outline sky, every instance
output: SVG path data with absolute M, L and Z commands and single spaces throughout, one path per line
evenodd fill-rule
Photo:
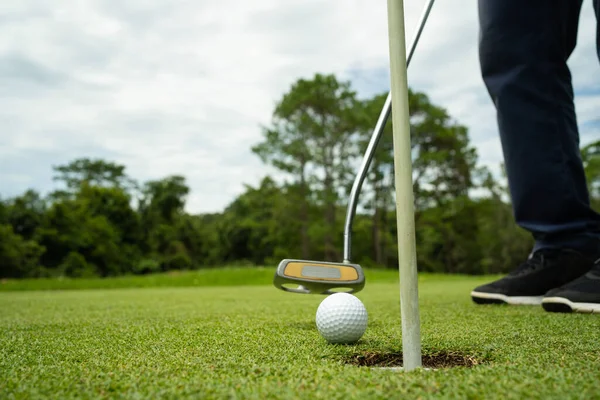
M 363 0 L 198 0 L 194 1 L 168 0 L 7 0 L 0 3 L 0 197 L 12 197 L 30 188 L 46 193 L 56 187 L 51 166 L 65 164 L 78 157 L 100 158 L 126 166 L 126 172 L 137 181 L 160 179 L 173 174 L 184 175 L 191 190 L 186 207 L 192 213 L 219 212 L 245 190 L 244 184 L 255 185 L 274 171 L 251 152 L 251 146 L 262 140 L 261 126 L 269 124 L 275 104 L 298 78 L 311 78 L 315 73 L 334 74 L 341 80 L 348 80 L 361 97 L 389 91 L 389 68 L 386 2 Z M 480 163 L 497 172 L 502 156 L 493 107 L 480 75 L 477 52 L 478 30 L 476 1 L 438 0 L 434 6 L 408 71 L 409 87 L 427 94 L 434 104 L 446 108 L 454 120 L 468 127 L 472 145 L 477 148 Z M 569 62 L 572 71 L 582 145 L 600 137 L 600 71 L 595 46 L 596 23 L 590 0 L 586 0 L 582 9 L 578 45 Z M 425 0 L 405 0 L 407 42 L 412 38 Z

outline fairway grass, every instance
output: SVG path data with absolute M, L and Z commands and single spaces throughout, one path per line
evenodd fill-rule
M 0 292 L 0 398 L 208 398 L 407 399 L 424 398 L 515 399 L 583 399 L 600 398 L 600 316 L 548 314 L 539 307 L 477 306 L 468 298 L 471 287 L 488 280 L 483 278 L 423 276 L 420 283 L 423 353 L 428 356 L 443 353 L 457 354 L 476 361 L 478 365 L 407 373 L 352 365 L 351 361 L 367 355 L 385 357 L 401 352 L 400 308 L 397 282 L 373 279 L 358 295 L 369 311 L 369 327 L 357 345 L 329 345 L 318 334 L 313 320 L 322 296 L 285 293 L 268 284 L 244 286 L 166 287 L 115 289 Z
M 102 289 L 129 288 L 174 287 L 199 287 L 271 285 L 276 267 L 228 267 L 226 268 L 209 268 L 192 271 L 174 271 L 156 274 L 123 276 L 104 278 L 69 278 L 65 277 L 30 279 L 6 279 L 0 280 L 0 291 L 57 290 Z M 393 269 L 373 269 L 365 268 L 364 273 L 368 283 L 393 283 L 398 282 L 398 271 Z M 435 274 L 421 274 L 419 277 L 420 281 L 441 279 L 445 280 L 472 279 L 468 276 Z
M 123 276 L 104 278 L 69 278 L 65 277 L 32 279 L 6 279 L 0 280 L 0 291 L 39 290 L 67 290 L 90 289 L 136 288 L 165 287 L 185 287 L 270 285 L 273 279 L 275 267 L 230 267 L 226 268 L 209 268 L 192 271 L 175 271 L 146 275 Z M 392 283 L 398 281 L 398 271 L 391 269 L 364 269 L 366 279 L 370 282 L 383 282 Z M 450 279 L 449 276 L 430 274 L 423 275 L 423 279 Z

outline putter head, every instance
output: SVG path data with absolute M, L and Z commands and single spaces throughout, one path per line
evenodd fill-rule
M 306 294 L 323 294 L 327 295 L 339 292 L 355 293 L 363 289 L 365 282 L 365 278 L 362 269 L 359 264 L 341 263 L 288 259 L 284 259 L 280 263 L 275 273 L 273 284 L 279 289 L 290 292 Z M 297 285 L 297 287 L 290 287 L 285 285 Z

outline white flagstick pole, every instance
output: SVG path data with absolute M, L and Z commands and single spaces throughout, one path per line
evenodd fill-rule
M 418 298 L 418 280 L 416 260 L 415 228 L 412 177 L 412 167 L 408 94 L 404 17 L 403 0 L 388 0 L 388 26 L 391 81 L 392 112 L 396 199 L 399 264 L 403 354 L 403 367 L 406 372 L 422 366 L 421 351 L 420 322 Z

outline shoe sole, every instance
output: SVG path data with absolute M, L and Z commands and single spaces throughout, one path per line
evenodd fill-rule
M 472 291 L 471 296 L 473 301 L 478 304 L 498 304 L 521 305 L 538 305 L 542 304 L 543 296 L 508 296 L 501 294 L 480 292 Z
M 573 302 L 565 298 L 559 297 L 549 297 L 543 299 L 542 306 L 545 310 L 549 312 L 566 313 L 570 313 L 574 312 L 579 313 L 600 313 L 600 304 L 592 303 L 583 303 Z

